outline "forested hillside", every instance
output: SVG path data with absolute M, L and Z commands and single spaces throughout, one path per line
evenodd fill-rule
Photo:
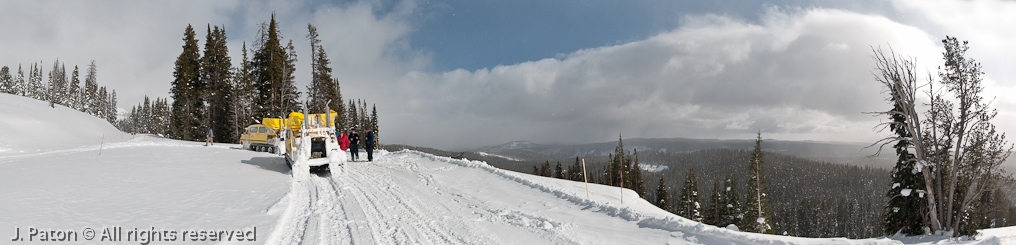
M 865 238 L 882 236 L 881 223 L 887 200 L 884 192 L 891 186 L 888 169 L 827 163 L 778 153 L 766 152 L 763 161 L 767 164 L 763 170 L 769 187 L 768 196 L 774 233 L 806 237 L 834 237 Z M 743 201 L 751 151 L 727 149 L 710 149 L 684 153 L 673 153 L 654 151 L 638 151 L 638 157 L 647 191 L 645 199 L 655 203 L 660 199 L 656 193 L 661 177 L 667 187 L 670 203 L 677 203 L 689 169 L 694 169 L 703 214 L 715 203 L 711 200 L 717 188 L 722 189 L 728 170 Z M 536 161 L 515 159 L 511 160 L 505 157 L 491 154 L 464 153 L 465 158 L 482 160 L 495 167 L 520 172 L 531 173 L 545 164 L 553 170 L 559 161 L 564 166 L 573 166 L 575 158 Z M 982 210 L 984 217 L 996 217 L 993 221 L 985 222 L 986 227 L 999 227 L 1016 225 L 1016 210 L 1006 196 L 997 196 L 998 210 Z M 586 169 L 592 183 L 603 183 L 602 174 L 607 167 L 608 157 L 586 157 Z M 568 172 L 571 168 L 565 167 L 563 171 Z

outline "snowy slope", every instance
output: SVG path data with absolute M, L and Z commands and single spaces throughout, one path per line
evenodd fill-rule
M 47 102 L 10 94 L 0 93 L 0 131 L 0 155 L 19 154 L 93 145 L 99 145 L 102 141 L 109 142 L 124 141 L 124 135 L 106 121 L 66 107 L 58 105 L 53 108 L 49 107 Z
M 57 135 L 48 134 L 38 137 L 20 132 L 29 124 L 6 124 L 14 128 L 0 131 L 1 138 L 11 139 L 8 152 L 0 156 L 0 237 L 10 239 L 20 235 L 22 241 L 0 240 L 0 243 L 29 244 L 39 240 L 29 241 L 29 229 L 52 229 L 78 233 L 75 244 L 139 244 L 138 240 L 84 240 L 84 227 L 99 232 L 121 226 L 125 230 L 193 231 L 222 230 L 252 231 L 256 238 L 248 244 L 680 244 L 1016 244 L 1016 227 L 988 230 L 976 241 L 935 237 L 892 239 L 817 239 L 743 233 L 696 223 L 660 210 L 626 190 L 613 187 L 591 184 L 580 183 L 499 170 L 482 162 L 445 158 L 413 151 L 379 152 L 374 162 L 351 162 L 335 176 L 325 171 L 295 178 L 279 156 L 241 150 L 236 145 L 220 144 L 205 148 L 201 143 L 170 140 L 144 134 L 105 144 L 100 155 L 98 142 L 90 142 L 90 136 L 64 139 L 75 144 L 56 145 L 44 144 Z M 33 119 L 57 127 L 88 132 L 104 132 L 109 124 L 81 124 L 91 116 L 70 113 Z M 27 111 L 49 109 L 45 104 L 21 102 Z M 186 243 L 219 244 L 222 236 L 215 241 L 206 239 Z M 13 110 L 1 111 L 0 118 L 10 118 Z

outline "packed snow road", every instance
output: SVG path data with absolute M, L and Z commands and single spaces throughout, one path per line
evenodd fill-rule
M 296 175 L 293 180 L 290 192 L 281 203 L 288 205 L 268 243 L 291 244 L 299 243 L 308 244 L 496 244 L 500 241 L 520 241 L 518 235 L 528 236 L 531 241 L 570 243 L 563 235 L 548 230 L 554 228 L 550 223 L 544 224 L 539 218 L 531 219 L 517 212 L 484 209 L 488 201 L 476 199 L 436 180 L 431 172 L 447 172 L 455 168 L 447 163 L 418 161 L 420 156 L 407 152 L 394 153 L 380 152 L 374 162 L 349 162 L 344 171 L 333 175 L 326 171 L 315 172 L 306 178 Z

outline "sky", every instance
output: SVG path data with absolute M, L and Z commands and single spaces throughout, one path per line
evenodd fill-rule
M 983 64 L 986 96 L 1000 112 L 994 122 L 1005 132 L 1016 132 L 1016 96 L 1016 60 L 1016 1 L 625 1 L 605 0 L 517 1 L 417 0 L 303 1 L 0 1 L 0 61 L 0 65 L 28 68 L 34 61 L 48 70 L 57 59 L 71 69 L 75 65 L 84 70 L 92 59 L 97 63 L 99 84 L 118 91 L 118 107 L 128 110 L 148 97 L 169 97 L 173 63 L 182 50 L 184 28 L 193 24 L 202 43 L 209 25 L 225 27 L 233 65 L 240 63 L 243 44 L 253 41 L 259 24 L 276 14 L 284 40 L 292 40 L 297 49 L 297 87 L 305 92 L 310 77 L 307 23 L 315 25 L 346 99 L 362 99 L 378 108 L 379 137 L 383 144 L 403 143 L 449 150 L 468 149 L 522 140 L 538 143 L 589 143 L 616 140 L 619 134 L 626 138 L 672 138 L 751 139 L 760 131 L 765 139 L 870 142 L 890 134 L 875 127 L 886 119 L 863 113 L 889 109 L 880 84 L 873 79 L 872 48 L 889 49 L 915 59 L 920 73 L 935 75 L 942 61 L 942 39 L 949 35 L 971 43 L 967 56 Z

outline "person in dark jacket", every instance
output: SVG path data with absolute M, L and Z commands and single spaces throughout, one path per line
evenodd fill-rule
M 372 154 L 374 147 L 375 140 L 374 133 L 369 127 L 366 132 L 366 143 L 365 141 L 368 160 L 368 161 L 372 161 L 373 159 Z
M 354 129 L 352 130 L 351 131 L 351 135 L 349 135 L 349 139 L 350 143 L 349 143 L 352 161 L 356 161 L 358 157 L 358 144 L 360 139 L 358 134 L 357 134 L 355 129 Z

